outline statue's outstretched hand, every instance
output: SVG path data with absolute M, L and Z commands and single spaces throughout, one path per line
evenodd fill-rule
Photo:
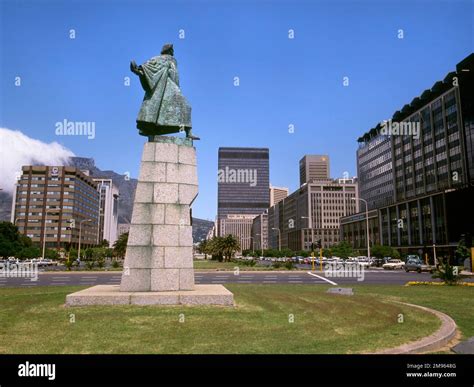
M 134 73 L 138 75 L 140 75 L 140 73 L 139 68 L 134 60 L 133 59 L 130 63 L 130 70 Z

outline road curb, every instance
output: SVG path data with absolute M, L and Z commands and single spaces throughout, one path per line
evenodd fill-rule
M 391 301 L 401 304 L 423 310 L 433 314 L 441 320 L 441 327 L 436 332 L 431 335 L 417 341 L 405 344 L 397 347 L 375 352 L 377 354 L 415 354 L 435 351 L 444 347 L 456 336 L 457 328 L 455 321 L 451 317 L 446 314 L 436 310 L 418 305 L 395 301 Z

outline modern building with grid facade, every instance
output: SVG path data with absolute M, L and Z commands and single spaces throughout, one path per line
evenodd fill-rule
M 34 244 L 41 246 L 45 237 L 46 248 L 63 248 L 67 246 L 77 247 L 79 240 L 80 226 L 82 220 L 81 235 L 81 246 L 85 248 L 96 245 L 98 240 L 99 196 L 96 182 L 75 167 L 61 166 L 23 166 L 22 171 L 15 188 L 13 201 L 12 222 L 18 226 L 20 232 L 31 238 Z
M 218 195 L 217 230 L 218 237 L 233 234 L 241 243 L 241 249 L 248 249 L 251 245 L 250 239 L 253 218 L 265 211 L 269 206 L 270 201 L 269 166 L 269 148 L 220 147 L 218 155 Z
M 448 74 L 443 81 L 436 82 L 431 89 L 426 90 L 386 121 L 378 125 L 358 139 L 357 161 L 360 196 L 368 201 L 370 210 L 375 210 L 369 218 L 378 230 L 371 235 L 371 242 L 397 247 L 403 250 L 420 252 L 435 245 L 445 254 L 452 254 L 457 243 L 463 233 L 473 232 L 474 206 L 470 205 L 473 195 L 474 173 L 474 53 L 457 65 L 456 71 Z M 367 247 L 364 227 L 355 223 L 365 223 L 365 214 L 358 214 L 341 220 L 342 228 L 342 238 L 349 241 L 357 248 Z M 395 123 L 399 130 L 386 130 Z
M 338 243 L 340 239 L 340 226 L 339 219 L 343 216 L 357 213 L 359 209 L 358 192 L 356 179 L 326 179 L 322 180 L 315 180 L 302 186 L 296 191 L 275 205 L 268 209 L 268 242 L 271 249 L 288 248 L 294 251 L 303 250 L 310 250 L 312 244 L 321 239 L 322 246 L 326 248 Z
M 299 161 L 300 175 L 300 186 L 313 180 L 330 179 L 329 155 L 306 155 Z

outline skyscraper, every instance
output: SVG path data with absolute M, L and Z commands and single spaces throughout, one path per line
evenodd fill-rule
M 299 161 L 300 175 L 300 186 L 313 180 L 317 180 L 328 179 L 330 175 L 329 162 L 329 155 L 306 155 Z
M 253 217 L 257 216 L 267 209 L 270 203 L 269 184 L 269 148 L 255 148 L 221 147 L 218 154 L 218 209 L 217 218 L 218 235 L 233 234 L 241 243 L 243 249 L 250 247 L 250 236 Z

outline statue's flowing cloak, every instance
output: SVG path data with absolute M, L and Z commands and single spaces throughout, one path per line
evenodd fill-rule
M 191 108 L 182 94 L 179 85 L 179 79 L 176 60 L 172 55 L 163 55 L 152 58 L 141 66 L 144 74 L 140 76 L 140 80 L 145 93 L 142 105 L 137 118 L 137 127 L 145 131 L 159 130 L 162 133 L 171 133 L 179 131 L 180 129 L 191 128 Z

